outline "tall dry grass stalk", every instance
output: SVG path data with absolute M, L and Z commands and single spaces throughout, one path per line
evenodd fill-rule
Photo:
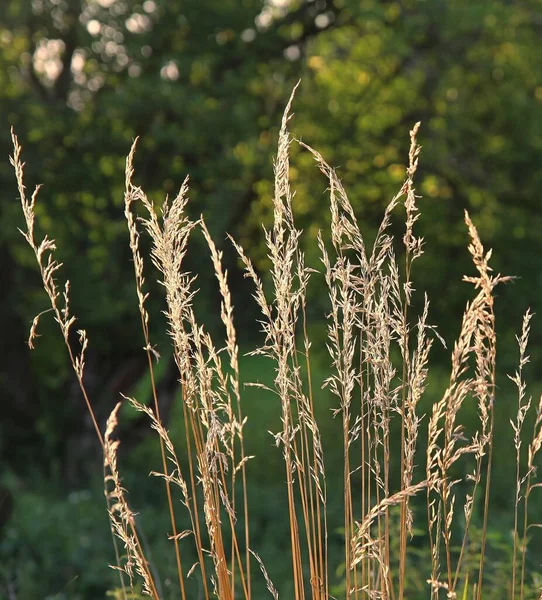
M 40 317 L 47 312 L 52 312 L 59 327 L 75 374 L 98 440 L 104 455 L 104 475 L 105 493 L 115 549 L 116 567 L 120 572 L 128 575 L 133 593 L 133 563 L 137 564 L 137 573 L 142 577 L 145 591 L 150 595 L 157 598 L 158 594 L 137 531 L 133 514 L 130 510 L 116 470 L 116 456 L 117 444 L 110 442 L 110 435 L 116 421 L 116 412 L 114 411 L 106 429 L 105 436 L 101 433 L 84 380 L 85 355 L 88 345 L 86 330 L 78 330 L 79 351 L 73 349 L 70 334 L 77 318 L 70 313 L 70 280 L 65 281 L 63 294 L 59 290 L 56 278 L 62 264 L 57 262 L 53 255 L 56 249 L 55 241 L 45 235 L 40 242 L 35 238 L 35 204 L 40 188 L 39 184 L 34 190 L 30 199 L 26 195 L 24 180 L 24 164 L 21 160 L 21 148 L 17 136 L 11 131 L 14 151 L 10 161 L 14 168 L 26 229 L 20 231 L 34 253 L 40 272 L 43 286 L 51 307 L 36 316 L 31 326 L 28 344 L 30 348 L 34 347 Z M 122 565 L 116 537 L 123 541 L 127 559 Z M 126 591 L 124 580 L 121 574 L 120 585 L 126 597 Z M 109 481 L 114 481 L 113 491 L 109 487 Z
M 410 543 L 419 506 L 424 495 L 428 520 L 416 526 L 425 530 L 431 565 L 426 574 L 430 598 L 456 598 L 461 582 L 465 599 L 471 582 L 473 597 L 482 598 L 490 501 L 496 384 L 495 286 L 511 278 L 491 274 L 490 259 L 467 212 L 465 218 L 476 275 L 464 278 L 475 287 L 475 296 L 465 309 L 460 333 L 452 351 L 450 379 L 442 397 L 433 404 L 427 425 L 428 445 L 420 450 L 421 404 L 426 387 L 431 346 L 440 336 L 429 324 L 429 300 L 414 297 L 413 264 L 423 254 L 423 239 L 415 231 L 419 213 L 414 185 L 421 147 L 417 141 L 419 122 L 411 131 L 405 182 L 387 207 L 371 248 L 367 247 L 352 206 L 336 172 L 317 151 L 300 141 L 328 182 L 331 218 L 330 236 L 318 233 L 318 243 L 329 300 L 327 347 L 331 371 L 323 383 L 335 399 L 334 416 L 340 420 L 342 433 L 342 477 L 344 598 L 413 598 L 409 585 Z M 175 197 L 157 208 L 133 181 L 135 142 L 127 158 L 125 178 L 125 211 L 134 266 L 136 292 L 152 393 L 152 408 L 133 398 L 126 399 L 136 410 L 146 414 L 160 441 L 161 465 L 154 474 L 164 479 L 180 598 L 190 598 L 186 580 L 197 572 L 204 599 L 254 598 L 255 560 L 273 599 L 279 596 L 251 535 L 247 464 L 253 457 L 244 451 L 247 423 L 242 404 L 238 344 L 227 271 L 203 218 L 193 222 L 187 215 L 188 179 Z M 337 559 L 329 553 L 329 531 L 340 524 L 330 521 L 328 481 L 311 364 L 311 345 L 306 310 L 308 285 L 317 272 L 307 266 L 295 220 L 289 174 L 289 151 L 293 140 L 288 128 L 295 88 L 281 122 L 274 172 L 273 227 L 264 233 L 270 262 L 269 286 L 263 282 L 245 250 L 230 237 L 254 289 L 254 298 L 260 310 L 264 341 L 252 354 L 265 355 L 275 376 L 270 390 L 280 402 L 281 429 L 272 434 L 284 460 L 293 594 L 295 600 L 332 598 L 333 574 Z M 144 592 L 156 599 L 159 594 L 137 533 L 136 519 L 126 500 L 117 465 L 118 440 L 114 434 L 120 404 L 115 407 L 102 434 L 83 380 L 87 334 L 79 331 L 80 349 L 75 352 L 69 334 L 75 320 L 69 309 L 69 281 L 60 294 L 55 279 L 61 266 L 54 259 L 54 240 L 34 241 L 36 191 L 26 199 L 19 141 L 13 135 L 15 171 L 26 225 L 23 235 L 35 253 L 45 288 L 104 455 L 106 494 L 113 532 L 125 548 L 124 560 L 117 551 L 117 567 L 128 576 L 132 588 L 135 575 L 142 580 Z M 512 380 L 518 388 L 518 411 L 513 426 L 517 468 L 516 474 L 511 599 L 531 594 L 526 564 L 530 497 L 537 487 L 535 459 L 542 445 L 542 400 L 538 403 L 525 467 L 522 471 L 522 431 L 530 406 L 523 376 L 531 316 L 527 311 L 519 339 L 520 363 Z M 158 355 L 150 338 L 144 268 L 139 242 L 143 232 L 150 237 L 152 260 L 164 289 L 168 327 L 181 390 L 186 450 L 181 458 L 161 419 L 154 364 Z M 225 344 L 217 344 L 196 318 L 194 278 L 184 267 L 189 238 L 199 230 L 206 241 L 220 293 Z M 465 570 L 475 509 L 481 514 L 481 547 L 476 574 Z M 390 230 L 392 215 L 401 204 L 406 209 L 403 248 L 396 248 Z M 477 405 L 478 426 L 468 437 L 461 420 L 465 405 Z M 183 557 L 194 551 L 198 561 L 187 568 Z M 31 326 L 30 345 L 36 337 L 39 314 Z M 474 467 L 465 476 L 456 475 L 470 465 Z M 463 518 L 458 520 L 458 504 L 463 508 Z M 416 467 L 422 457 L 426 468 Z

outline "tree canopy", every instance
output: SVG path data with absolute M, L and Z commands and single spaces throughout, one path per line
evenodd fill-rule
M 271 222 L 272 160 L 281 111 L 296 80 L 303 80 L 295 101 L 294 134 L 320 151 L 337 170 L 369 236 L 387 202 L 401 186 L 408 147 L 408 130 L 421 120 L 422 157 L 417 185 L 422 213 L 419 228 L 431 250 L 419 264 L 418 288 L 430 291 L 433 318 L 450 337 L 456 332 L 465 298 L 460 276 L 469 269 L 462 212 L 469 208 L 502 273 L 520 275 L 512 293 L 501 291 L 501 314 L 512 317 L 503 324 L 505 338 L 517 329 L 525 306 L 536 306 L 542 287 L 541 217 L 537 205 L 542 182 L 539 166 L 542 143 L 542 7 L 537 0 L 515 2 L 330 0 L 115 0 L 8 0 L 0 6 L 0 75 L 1 153 L 10 154 L 9 126 L 13 126 L 23 143 L 29 184 L 44 183 L 38 202 L 39 227 L 56 239 L 72 284 L 74 309 L 91 333 L 93 347 L 88 369 L 106 414 L 111 407 L 111 393 L 138 379 L 138 361 L 142 359 L 123 211 L 124 159 L 135 136 L 140 137 L 135 176 L 156 201 L 176 190 L 189 174 L 192 215 L 204 215 L 215 238 L 224 248 L 236 291 L 246 289 L 224 238 L 226 230 L 252 248 L 256 264 L 264 271 L 266 263 L 261 224 Z M 4 448 L 18 440 L 47 441 L 47 456 L 73 457 L 73 442 L 58 435 L 79 413 L 79 401 L 55 336 L 45 335 L 32 359 L 24 345 L 24 331 L 34 315 L 45 308 L 32 260 L 16 229 L 21 220 L 12 171 L 6 159 L 0 165 L 1 202 L 0 280 L 5 284 L 1 307 L 4 376 L 0 380 L 13 427 L 2 428 Z M 295 186 L 297 218 L 312 240 L 327 217 L 326 182 L 318 177 L 310 155 L 294 145 L 291 177 Z M 206 299 L 200 307 L 211 324 L 219 322 L 212 273 L 195 240 L 190 260 Z M 239 316 L 249 336 L 258 334 L 248 306 Z M 316 263 L 315 244 L 308 244 L 308 257 Z M 76 425 L 72 436 L 80 440 L 82 425 Z

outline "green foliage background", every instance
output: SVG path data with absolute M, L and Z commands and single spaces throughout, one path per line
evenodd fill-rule
M 192 215 L 204 215 L 217 242 L 224 248 L 236 305 L 244 307 L 236 316 L 243 348 L 258 340 L 257 309 L 247 301 L 251 293 L 223 236 L 227 230 L 245 245 L 263 274 L 268 264 L 260 225 L 272 219 L 272 160 L 281 112 L 295 81 L 303 79 L 295 103 L 294 135 L 318 149 L 340 174 L 369 240 L 386 203 L 402 184 L 410 127 L 420 119 L 422 152 L 417 186 L 422 214 L 418 231 L 426 238 L 427 252 L 415 267 L 418 300 L 425 289 L 431 299 L 431 320 L 450 344 L 457 333 L 468 290 L 460 278 L 470 270 L 462 215 L 465 208 L 472 214 L 486 245 L 495 249 L 495 270 L 520 277 L 499 293 L 498 305 L 502 411 L 497 432 L 509 436 L 508 415 L 515 411 L 511 388 L 504 375 L 514 369 L 514 336 L 528 305 L 536 312 L 542 295 L 542 218 L 540 213 L 542 130 L 542 6 L 538 0 L 445 1 L 299 0 L 275 2 L 259 0 L 5 0 L 0 6 L 0 155 L 0 289 L 0 397 L 2 401 L 0 447 L 6 482 L 15 497 L 13 518 L 1 526 L 0 555 L 23 557 L 2 569 L 3 584 L 33 580 L 32 569 L 39 571 L 40 589 L 23 593 L 22 598 L 50 597 L 73 577 L 79 577 L 65 597 L 95 598 L 111 584 L 101 541 L 94 548 L 93 558 L 77 558 L 84 547 L 54 525 L 56 510 L 70 527 L 85 530 L 68 499 L 69 490 L 86 490 L 100 457 L 53 322 L 43 321 L 37 350 L 31 356 L 23 341 L 32 317 L 46 307 L 32 258 L 17 230 L 22 221 L 8 156 L 10 149 L 9 126 L 13 126 L 23 143 L 28 185 L 44 183 L 38 205 L 39 227 L 55 238 L 72 287 L 73 309 L 92 338 L 86 376 L 102 421 L 117 401 L 118 391 L 148 390 L 141 376 L 144 365 L 123 211 L 124 158 L 135 136 L 140 136 L 135 178 L 158 203 L 165 193 L 173 194 L 189 173 Z M 329 222 L 324 180 L 316 172 L 310 156 L 294 144 L 291 176 L 296 191 L 296 217 L 304 230 L 308 261 L 318 267 L 315 234 Z M 197 310 L 210 329 L 219 332 L 218 298 L 203 241 L 194 238 L 189 260 L 201 288 Z M 153 338 L 165 355 L 160 386 L 169 400 L 171 427 L 175 427 L 175 377 L 169 361 L 158 286 L 151 293 Z M 151 462 L 156 449 L 146 437 L 144 424 L 126 415 L 125 435 L 127 471 Z M 270 461 L 269 421 L 275 413 L 271 398 L 248 395 L 256 405 L 252 419 L 258 453 Z M 312 290 L 310 315 L 316 342 L 323 341 L 326 300 L 317 278 Z M 279 463 L 254 472 L 256 492 L 262 498 L 283 481 Z M 70 566 L 53 574 L 45 558 L 27 552 L 39 537 Z M 428 402 L 436 397 L 446 378 L 447 353 L 438 349 Z M 261 499 L 262 547 L 278 551 L 267 525 L 271 506 Z M 512 500 L 505 475 L 496 481 L 495 505 L 506 511 Z M 540 326 L 534 323 L 531 349 L 534 378 L 540 361 Z M 504 451 L 496 457 L 499 472 L 511 474 L 513 455 Z M 136 478 L 141 504 L 161 502 Z M 266 366 L 245 361 L 254 380 L 266 378 Z M 282 579 L 279 551 L 269 569 Z M 108 535 L 104 517 L 96 515 L 91 531 L 100 521 L 103 537 Z M 322 412 L 327 415 L 329 397 L 321 394 Z M 52 510 L 40 517 L 45 497 Z M 326 355 L 315 356 L 325 369 Z M 44 531 L 29 527 L 39 521 Z M 130 462 L 128 455 L 147 457 Z M 403 235 L 399 218 L 395 233 Z

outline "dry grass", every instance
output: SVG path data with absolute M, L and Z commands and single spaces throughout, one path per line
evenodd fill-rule
M 450 381 L 441 399 L 435 402 L 427 422 L 428 446 L 420 448 L 418 442 L 422 420 L 418 407 L 425 390 L 431 346 L 440 337 L 428 323 L 429 301 L 413 316 L 412 266 L 423 253 L 423 240 L 414 233 L 418 212 L 414 183 L 420 151 L 417 141 L 418 123 L 413 127 L 405 182 L 386 209 L 372 248 L 367 248 L 345 189 L 334 171 L 317 151 L 302 143 L 328 181 L 331 217 L 330 239 L 320 233 L 318 240 L 330 307 L 327 317 L 330 373 L 325 382 L 313 382 L 306 312 L 308 284 L 317 273 L 306 266 L 292 207 L 293 193 L 289 183 L 290 113 L 293 93 L 282 119 L 275 167 L 274 226 L 265 235 L 271 264 L 269 289 L 263 284 L 245 250 L 232 239 L 248 278 L 254 282 L 254 296 L 260 309 L 264 342 L 253 353 L 266 356 L 275 375 L 271 391 L 280 401 L 281 429 L 272 435 L 283 456 L 288 500 L 283 514 L 289 525 L 294 600 L 331 598 L 332 570 L 328 542 L 330 528 L 323 442 L 315 412 L 314 384 L 324 383 L 336 398 L 334 414 L 342 423 L 343 472 L 344 598 L 406 598 L 410 541 L 415 526 L 411 498 L 425 496 L 427 517 L 415 523 L 425 531 L 432 561 L 425 577 L 430 598 L 483 595 L 493 450 L 496 362 L 494 288 L 510 278 L 492 274 L 489 257 L 468 214 L 465 218 L 476 275 L 464 278 L 474 286 L 475 296 L 465 309 L 461 330 L 451 354 Z M 180 597 L 187 599 L 186 579 L 199 570 L 205 597 L 253 599 L 252 584 L 259 566 L 271 596 L 279 597 L 250 536 L 250 517 L 246 463 L 253 458 L 245 453 L 247 422 L 243 415 L 234 310 L 222 259 L 202 218 L 195 223 L 187 218 L 188 181 L 184 182 L 177 196 L 157 210 L 141 188 L 133 183 L 134 142 L 126 163 L 125 211 L 135 271 L 135 286 L 153 396 L 152 408 L 130 398 L 126 401 L 147 416 L 161 443 L 162 463 L 158 475 L 165 485 Z M 69 334 L 76 320 L 69 310 L 69 281 L 59 293 L 56 280 L 61 265 L 54 260 L 55 241 L 34 239 L 34 209 L 39 186 L 28 200 L 25 192 L 20 144 L 13 134 L 14 154 L 12 158 L 27 229 L 22 233 L 34 251 L 55 319 L 60 327 L 72 365 L 104 453 L 104 479 L 112 531 L 125 550 L 116 554 L 124 598 L 133 592 L 135 578 L 141 579 L 144 592 L 157 600 L 158 593 L 117 468 L 118 441 L 114 436 L 120 403 L 109 417 L 104 435 L 97 423 L 84 381 L 86 333 L 79 331 L 80 349 L 73 349 Z M 511 378 L 518 390 L 517 419 L 512 423 L 517 465 L 515 492 L 510 598 L 536 597 L 526 564 L 529 523 L 529 502 L 536 487 L 536 458 L 542 445 L 542 398 L 538 404 L 530 437 L 521 434 L 530 405 L 523 376 L 532 313 L 526 312 L 519 341 L 519 369 Z M 172 440 L 161 422 L 154 370 L 155 350 L 149 335 L 143 259 L 139 249 L 140 234 L 146 233 L 152 242 L 151 259 L 160 274 L 166 298 L 168 329 L 178 369 L 186 434 L 187 456 L 179 460 Z M 182 268 L 189 237 L 199 230 L 207 242 L 222 299 L 221 316 L 225 331 L 225 347 L 218 347 L 195 317 L 193 277 Z M 475 507 L 481 512 L 482 536 L 477 568 L 469 571 L 466 564 Z M 406 217 L 401 261 L 389 230 L 392 211 L 404 204 Z M 474 434 L 467 436 L 461 423 L 462 406 L 476 402 L 479 422 Z M 392 486 L 392 452 L 400 450 L 400 484 Z M 193 544 L 198 560 L 193 566 L 183 563 L 183 549 Z M 527 469 L 522 471 L 522 439 L 527 447 Z M 32 325 L 29 344 L 36 338 L 39 315 Z M 393 521 L 392 507 L 398 505 L 398 523 Z M 393 551 L 393 536 L 399 534 L 398 551 Z M 399 445 L 391 437 L 400 428 Z

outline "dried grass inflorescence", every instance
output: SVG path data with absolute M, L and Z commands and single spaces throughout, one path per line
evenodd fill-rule
M 429 322 L 429 300 L 416 303 L 412 275 L 413 262 L 423 254 L 424 241 L 415 231 L 419 213 L 414 183 L 421 149 L 417 141 L 419 122 L 412 128 L 405 181 L 386 209 L 372 246 L 368 249 L 347 194 L 336 172 L 315 149 L 300 141 L 300 146 L 311 154 L 328 184 L 331 218 L 329 237 L 319 232 L 318 243 L 329 300 L 327 347 L 331 371 L 323 383 L 335 399 L 333 413 L 342 426 L 342 523 L 330 523 L 328 481 L 310 362 L 311 348 L 306 310 L 310 279 L 318 273 L 305 265 L 301 231 L 296 227 L 289 175 L 289 150 L 293 140 L 288 128 L 295 89 L 283 115 L 274 170 L 273 227 L 264 233 L 271 264 L 269 289 L 261 280 L 246 251 L 231 238 L 260 309 L 264 343 L 252 353 L 266 356 L 275 375 L 271 391 L 280 401 L 281 429 L 272 435 L 283 456 L 288 501 L 284 516 L 289 525 L 294 600 L 332 598 L 333 571 L 338 559 L 329 555 L 329 528 L 341 526 L 344 536 L 344 583 L 342 594 L 345 598 L 402 598 L 409 595 L 410 541 L 416 529 L 425 531 L 431 565 L 425 575 L 430 598 L 467 596 L 470 575 L 474 594 L 479 600 L 483 591 L 493 449 L 496 364 L 494 287 L 510 278 L 491 274 L 490 258 L 468 213 L 464 214 L 476 276 L 465 277 L 477 294 L 465 309 L 460 333 L 452 351 L 449 383 L 427 419 L 427 445 L 420 449 L 421 403 L 427 386 L 430 351 L 435 340 L 444 342 Z M 127 158 L 125 178 L 125 212 L 134 267 L 135 287 L 152 390 L 152 406 L 124 397 L 131 406 L 147 416 L 160 441 L 162 464 L 154 474 L 164 480 L 181 598 L 188 598 L 187 580 L 198 571 L 203 598 L 252 599 L 256 561 L 269 592 L 275 600 L 279 596 L 251 535 L 246 463 L 253 458 L 245 453 L 246 418 L 243 414 L 238 345 L 228 273 L 202 216 L 196 223 L 187 217 L 188 180 L 184 181 L 177 195 L 157 209 L 142 189 L 133 183 L 136 140 Z M 54 258 L 55 243 L 46 236 L 39 243 L 35 238 L 35 207 L 39 186 L 28 200 L 25 191 L 20 143 L 13 134 L 13 163 L 26 224 L 23 236 L 34 251 L 52 311 L 59 327 L 104 455 L 104 479 L 112 531 L 125 550 L 116 554 L 124 598 L 134 591 L 134 577 L 141 578 L 144 593 L 158 599 L 158 588 L 138 536 L 137 519 L 126 499 L 117 464 L 118 439 L 114 435 L 120 404 L 115 407 L 102 434 L 84 383 L 86 332 L 79 331 L 79 350 L 74 352 L 69 334 L 75 320 L 69 309 L 69 281 L 59 293 L 56 280 L 61 266 Z M 518 390 L 518 414 L 512 424 L 517 461 L 511 598 L 532 596 L 526 560 L 529 524 L 529 500 L 536 487 L 536 458 L 542 446 L 542 398 L 538 404 L 523 469 L 522 434 L 532 402 L 526 395 L 524 371 L 532 312 L 526 311 L 519 340 L 519 369 L 511 378 Z M 175 443 L 162 422 L 153 362 L 160 358 L 150 338 L 144 263 L 138 240 L 144 233 L 152 240 L 150 259 L 159 272 L 166 299 L 166 317 L 182 394 L 186 455 L 178 458 Z M 199 230 L 206 241 L 220 293 L 225 345 L 218 346 L 196 317 L 194 278 L 184 267 L 189 238 Z M 390 232 L 391 215 L 403 203 L 406 212 L 402 248 L 397 248 Z M 475 508 L 481 513 L 481 540 L 475 568 L 469 560 Z M 479 425 L 467 436 L 461 420 L 465 403 L 476 403 Z M 187 569 L 182 558 L 185 545 L 193 544 L 198 561 Z M 32 323 L 29 344 L 34 346 L 40 313 Z M 427 517 L 420 520 L 418 507 L 425 496 Z M 464 507 L 459 528 L 457 505 Z M 425 457 L 425 469 L 416 466 Z M 473 470 L 458 477 L 468 466 Z

